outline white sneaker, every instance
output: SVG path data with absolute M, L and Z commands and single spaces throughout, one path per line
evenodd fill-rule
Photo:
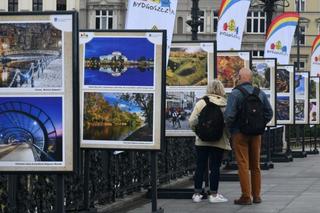
M 222 195 L 220 194 L 215 195 L 217 196 L 209 195 L 209 202 L 211 203 L 215 203 L 226 202 L 229 200 Z
M 193 202 L 198 203 L 202 201 L 202 197 L 204 196 L 198 193 L 194 193 L 196 194 L 193 194 L 192 198 Z

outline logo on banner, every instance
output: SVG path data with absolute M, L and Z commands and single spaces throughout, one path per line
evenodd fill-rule
M 315 56 L 313 61 L 313 65 L 314 64 L 320 65 L 320 55 L 316 56 Z
M 279 40 L 273 43 L 271 43 L 270 47 L 271 48 L 266 51 L 269 53 L 281 55 L 287 55 L 288 53 L 287 54 L 288 49 L 286 45 L 282 45 L 281 41 Z
M 239 27 L 237 25 L 235 20 L 233 19 L 232 19 L 229 21 L 224 23 L 223 26 L 223 31 L 220 32 L 220 35 L 223 35 L 227 37 L 231 37 L 233 38 L 240 39 L 239 34 L 238 36 L 239 32 Z
M 175 14 L 175 12 L 174 10 L 170 8 L 171 4 L 170 0 L 135 0 L 137 1 L 133 1 L 133 7 L 141 8 L 145 9 L 159 12 L 164 13 Z

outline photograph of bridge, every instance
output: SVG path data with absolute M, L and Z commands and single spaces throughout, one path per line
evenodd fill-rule
M 36 96 L 34 97 L 0 97 L 0 163 L 1 165 L 6 162 L 29 162 L 29 163 L 41 161 L 50 162 L 62 162 L 63 160 L 63 106 L 63 97 L 46 97 Z
M 86 141 L 102 141 L 107 143 L 109 141 L 120 141 L 153 142 L 153 93 L 125 93 L 119 92 L 115 93 L 111 92 L 85 92 L 83 98 L 84 102 L 83 109 L 83 132 L 82 139 Z
M 98 86 L 141 86 L 154 87 L 154 74 L 155 52 L 155 44 L 151 43 L 147 38 L 125 37 L 100 37 L 94 37 L 92 40 L 85 44 L 84 57 L 85 57 L 84 64 L 84 85 L 87 86 L 93 85 Z
M 63 58 L 62 60 L 63 39 L 61 30 L 57 29 L 50 23 L 0 23 L 0 88 L 18 88 L 37 88 L 61 88 L 63 85 Z

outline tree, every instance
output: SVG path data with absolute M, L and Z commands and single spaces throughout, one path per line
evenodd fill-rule
M 133 93 L 130 94 L 128 93 L 124 94 L 123 93 L 120 97 L 121 99 L 126 101 L 130 101 L 136 104 L 140 107 L 143 112 L 143 114 L 146 119 L 145 123 L 146 122 L 148 126 L 148 127 L 152 127 L 153 121 L 153 94 L 149 94 Z

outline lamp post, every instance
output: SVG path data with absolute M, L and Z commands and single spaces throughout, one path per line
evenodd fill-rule
M 192 39 L 193 40 L 198 40 L 197 35 L 198 31 L 198 27 L 204 22 L 201 20 L 199 20 L 199 11 L 200 13 L 199 6 L 199 0 L 192 0 L 191 16 L 191 20 L 189 20 L 186 22 L 190 27 L 191 25 Z
M 276 13 L 276 8 L 279 6 L 284 8 L 289 6 L 289 1 L 287 0 L 253 0 L 251 7 L 259 7 L 263 9 L 263 10 L 266 14 L 266 29 L 268 29 L 272 21 L 272 18 L 275 11 Z

